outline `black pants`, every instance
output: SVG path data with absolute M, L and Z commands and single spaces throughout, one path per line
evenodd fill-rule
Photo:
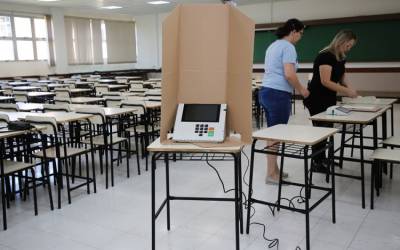
M 307 108 L 309 111 L 311 116 L 315 115 L 322 112 L 326 111 L 327 108 L 331 106 L 336 105 L 336 101 L 334 104 L 330 101 L 324 101 L 323 98 L 316 98 L 315 95 L 313 99 L 310 95 L 310 97 L 304 100 L 304 104 Z M 313 146 L 312 145 L 312 150 L 313 154 L 318 151 L 322 148 L 324 148 L 327 142 L 327 140 L 323 140 L 317 144 Z M 317 121 L 313 121 L 313 126 L 320 127 L 333 127 L 333 124 L 328 122 Z M 325 151 L 322 151 L 322 152 L 314 157 L 315 162 L 322 162 L 326 157 Z
M 312 152 L 313 154 L 318 151 L 322 148 L 324 148 L 327 142 L 327 140 L 324 140 L 312 146 Z M 325 122 L 321 122 L 313 121 L 313 126 L 320 127 L 333 127 L 333 124 L 331 123 Z M 319 163 L 326 159 L 326 156 L 325 151 L 322 151 L 322 152 L 314 157 L 314 161 Z

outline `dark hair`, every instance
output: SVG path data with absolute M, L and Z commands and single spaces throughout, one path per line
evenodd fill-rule
M 298 32 L 304 29 L 305 27 L 305 26 L 302 22 L 297 19 L 295 19 L 293 18 L 286 21 L 284 25 L 278 28 L 276 32 L 276 36 L 280 39 L 288 35 L 294 30 Z

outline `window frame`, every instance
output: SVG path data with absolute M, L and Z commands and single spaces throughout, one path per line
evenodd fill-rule
M 14 60 L 0 60 L 0 62 L 29 62 L 42 61 L 46 61 L 50 63 L 51 59 L 50 47 L 49 42 L 49 34 L 48 25 L 45 25 L 47 36 L 46 38 L 40 38 L 36 37 L 35 23 L 35 19 L 43 19 L 47 21 L 45 15 L 31 15 L 3 13 L 0 12 L 0 15 L 10 17 L 11 29 L 11 37 L 0 37 L 0 40 L 12 41 L 13 46 Z M 31 26 L 32 37 L 16 37 L 15 20 L 16 17 L 23 18 L 29 18 Z M 17 43 L 19 41 L 31 41 L 33 50 L 33 59 L 26 60 L 21 60 L 19 59 Z M 38 59 L 37 42 L 39 41 L 43 41 L 47 42 L 48 54 L 47 59 Z

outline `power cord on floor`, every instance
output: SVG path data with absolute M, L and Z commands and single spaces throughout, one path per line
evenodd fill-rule
M 271 239 L 267 238 L 266 233 L 266 225 L 262 223 L 257 222 L 253 222 L 249 224 L 252 225 L 259 225 L 263 227 L 263 237 L 268 243 L 269 241 L 268 248 L 274 248 L 276 245 L 276 249 L 279 249 L 279 239 L 275 238 L 276 239 Z M 236 190 L 234 189 L 230 189 L 226 190 L 225 185 L 217 169 L 210 163 L 208 157 L 208 153 L 206 156 L 206 162 L 208 166 L 214 170 L 217 175 L 218 179 L 219 179 L 223 189 L 223 191 L 225 194 L 229 192 Z M 243 181 L 245 185 L 249 186 L 245 179 L 246 174 L 248 171 L 250 163 L 248 156 L 244 153 L 243 146 L 241 150 L 241 151 L 245 156 L 247 160 L 247 164 L 246 169 L 243 175 Z M 244 196 L 244 200 L 243 204 L 246 210 L 249 209 L 247 206 L 248 199 L 244 192 L 242 192 L 243 198 Z M 251 206 L 250 209 L 252 210 L 250 218 L 252 218 L 256 212 L 255 208 Z M 272 208 L 269 205 L 270 209 Z

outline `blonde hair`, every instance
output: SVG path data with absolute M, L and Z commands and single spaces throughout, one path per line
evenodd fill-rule
M 339 61 L 344 60 L 346 56 L 343 52 L 342 54 L 339 50 L 339 47 L 343 45 L 345 43 L 352 40 L 356 41 L 357 39 L 356 35 L 350 30 L 342 30 L 338 32 L 329 45 L 321 50 L 320 53 L 323 52 L 330 52 L 335 55 L 336 59 Z

